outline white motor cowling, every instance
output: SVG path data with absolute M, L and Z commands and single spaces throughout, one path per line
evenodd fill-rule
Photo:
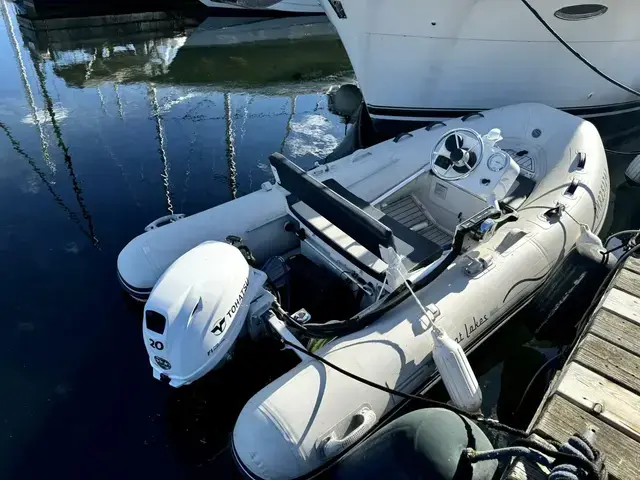
M 143 335 L 154 377 L 164 381 L 175 387 L 191 383 L 215 368 L 226 359 L 237 338 L 242 332 L 250 302 L 262 289 L 266 275 L 250 267 L 240 250 L 228 243 L 209 241 L 199 245 L 180 257 L 169 267 L 156 283 L 145 306 L 143 324 Z

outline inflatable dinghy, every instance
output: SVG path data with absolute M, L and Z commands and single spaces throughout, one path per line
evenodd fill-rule
M 146 301 L 143 333 L 154 376 L 175 387 L 191 383 L 224 363 L 238 338 L 247 335 L 256 340 L 268 334 L 289 341 L 358 376 L 405 393 L 425 392 L 440 378 L 433 361 L 434 339 L 428 328 L 432 321 L 470 352 L 531 299 L 550 272 L 573 248 L 582 229 L 598 233 L 605 219 L 609 195 L 609 177 L 604 149 L 598 132 L 591 123 L 541 104 L 519 104 L 460 118 L 408 133 L 306 172 L 276 153 L 270 159 L 276 183 L 265 183 L 260 190 L 190 217 L 160 219 L 125 247 L 117 260 L 120 283 L 135 298 Z M 291 479 L 316 475 L 381 424 L 402 404 L 401 399 L 352 379 L 300 352 L 301 363 L 254 395 L 238 417 L 233 434 L 233 452 L 239 466 L 250 478 Z M 324 272 L 307 276 L 336 282 L 348 293 L 340 299 L 343 318 L 326 318 L 309 307 L 290 311 L 292 284 L 297 269 Z M 410 284 L 423 308 L 410 296 Z M 323 297 L 319 303 L 330 304 L 337 299 Z M 309 339 L 326 338 L 322 346 Z

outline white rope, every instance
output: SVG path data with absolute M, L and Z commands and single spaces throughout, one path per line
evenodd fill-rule
M 442 334 L 442 331 L 435 324 L 431 319 L 431 315 L 422 304 L 417 296 L 411 287 L 409 282 L 402 272 L 401 263 L 402 258 L 396 253 L 398 252 L 393 251 L 394 255 L 394 259 L 392 263 L 388 266 L 388 270 L 387 275 L 388 275 L 389 270 L 395 270 L 402 279 L 406 287 L 419 307 L 422 312 L 424 317 L 427 319 L 428 323 L 429 324 L 424 326 L 428 328 L 432 327 L 437 334 Z M 424 324 L 421 317 L 419 320 Z M 385 276 L 385 281 L 386 283 L 387 276 Z

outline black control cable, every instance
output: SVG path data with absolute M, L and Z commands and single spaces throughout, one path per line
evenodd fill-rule
M 430 399 L 419 395 L 411 394 L 390 388 L 376 383 L 354 374 L 336 365 L 322 357 L 298 345 L 283 338 L 279 340 L 286 346 L 294 349 L 312 358 L 350 378 L 371 387 L 382 391 L 391 395 L 397 396 L 406 400 L 416 400 L 425 403 L 430 407 L 437 407 L 447 409 L 455 413 L 466 417 L 478 422 L 483 423 L 497 430 L 502 431 L 520 437 L 528 437 L 528 432 L 502 424 L 494 419 L 488 418 L 478 414 L 470 414 L 464 410 L 450 404 Z
M 311 323 L 301 324 L 291 317 L 288 313 L 281 309 L 277 311 L 280 319 L 293 329 L 311 338 L 319 338 L 330 339 L 352 333 L 361 330 L 409 298 L 411 292 L 403 284 L 376 303 L 347 320 L 330 320 L 321 324 Z M 423 277 L 412 284 L 413 291 L 417 291 L 427 286 L 448 268 L 461 253 L 464 238 L 476 224 L 456 229 L 450 250 L 437 266 Z M 490 216 L 486 218 L 494 218 Z
M 624 151 L 616 150 L 605 148 L 605 152 L 617 155 L 631 155 L 635 156 L 640 155 L 640 151 Z

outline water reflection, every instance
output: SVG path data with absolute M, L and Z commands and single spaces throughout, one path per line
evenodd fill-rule
M 122 14 L 110 17 L 116 24 L 99 19 L 16 17 L 14 5 L 0 0 L 5 35 L 0 32 L 0 65 L 4 70 L 0 92 L 0 201 L 7 206 L 0 228 L 0 269 L 12 275 L 0 300 L 6 315 L 0 326 L 0 375 L 9 394 L 0 399 L 5 435 L 0 436 L 0 448 L 7 453 L 0 464 L 0 477 L 32 478 L 62 468 L 72 476 L 96 476 L 95 465 L 102 465 L 99 476 L 120 476 L 119 465 L 127 465 L 128 475 L 147 474 L 149 465 L 157 465 L 165 476 L 180 476 L 215 456 L 224 445 L 234 414 L 230 411 L 225 429 L 209 427 L 222 424 L 209 410 L 196 416 L 150 378 L 139 332 L 140 306 L 123 301 L 114 274 L 117 252 L 151 220 L 169 213 L 194 213 L 249 192 L 271 177 L 265 158 L 274 151 L 282 151 L 307 168 L 322 158 L 328 146 L 338 143 L 344 134 L 341 120 L 329 112 L 324 91 L 351 75 L 349 61 L 326 18 L 281 19 L 247 18 L 200 19 L 160 12 L 137 13 L 129 23 Z M 211 402 L 211 390 L 203 384 L 207 404 L 238 410 L 244 402 L 241 395 L 233 402 Z M 279 373 L 268 363 L 260 367 L 264 375 L 253 377 L 251 390 Z M 200 436 L 199 426 L 211 430 Z M 256 372 L 248 365 L 246 375 Z
M 33 64 L 39 84 L 42 95 L 45 102 L 45 107 L 53 129 L 54 134 L 57 140 L 57 144 L 64 154 L 64 163 L 70 177 L 72 186 L 74 192 L 83 217 L 87 222 L 93 244 L 97 247 L 99 242 L 96 236 L 91 215 L 87 209 L 80 184 L 75 172 L 69 148 L 63 138 L 62 132 L 56 116 L 52 99 L 48 91 L 42 59 L 34 52 L 30 51 Z
M 55 190 L 54 185 L 47 177 L 47 176 L 38 166 L 36 161 L 27 153 L 24 150 L 18 141 L 14 138 L 9 129 L 4 123 L 0 122 L 0 127 L 4 132 L 9 140 L 14 150 L 27 161 L 29 165 L 51 194 L 56 202 L 68 216 L 79 228 L 81 232 L 97 246 L 97 240 L 94 233 L 92 223 L 89 223 L 90 227 L 88 232 L 81 223 L 76 213 L 71 210 L 60 196 Z M 85 207 L 83 215 L 86 213 L 85 219 L 90 220 L 90 217 Z
M 189 177 L 194 166 L 190 163 L 203 129 L 195 123 L 224 122 L 226 172 L 222 172 L 215 166 L 211 178 L 222 180 L 229 185 L 230 199 L 249 190 L 238 185 L 236 159 L 240 145 L 236 145 L 236 127 L 240 125 L 242 143 L 248 122 L 283 116 L 287 118 L 283 135 L 279 135 L 279 151 L 285 152 L 290 143 L 289 154 L 295 157 L 323 157 L 336 145 L 343 133 L 334 128 L 335 118 L 326 111 L 324 95 L 317 95 L 336 82 L 350 78 L 351 70 L 347 57 L 331 25 L 324 16 L 294 18 L 234 17 L 208 18 L 201 22 L 189 17 L 171 17 L 170 21 L 160 11 L 147 14 L 136 14 L 136 22 L 112 24 L 101 24 L 92 19 L 85 26 L 80 19 L 48 19 L 46 23 L 39 23 L 38 19 L 20 20 L 20 28 L 44 102 L 46 117 L 44 122 L 36 106 L 15 34 L 12 43 L 35 124 L 39 128 L 45 160 L 55 170 L 55 162 L 49 160 L 45 123 L 50 123 L 58 145 L 62 151 L 82 213 L 93 228 L 71 160 L 69 147 L 62 137 L 60 122 L 66 119 L 69 110 L 54 102 L 49 92 L 47 73 L 48 69 L 69 88 L 96 92 L 102 117 L 110 117 L 114 109 L 123 127 L 129 114 L 138 121 L 137 114 L 127 113 L 127 109 L 139 107 L 137 85 L 144 85 L 151 118 L 154 122 L 156 144 L 162 165 L 160 176 L 168 213 L 174 213 L 173 182 L 167 144 L 175 129 L 192 130 L 182 196 L 188 193 Z M 107 141 L 99 118 L 93 113 L 88 120 L 95 123 L 110 158 L 116 161 L 113 144 Z M 297 97 L 302 95 L 314 100 L 312 109 L 296 112 Z M 134 196 L 128 166 L 119 161 L 119 168 L 130 192 Z M 8 30 L 13 32 L 7 4 L 3 3 L 3 13 Z M 254 161 L 264 179 L 269 176 L 259 158 Z M 254 188 L 254 171 L 249 172 L 249 189 Z M 278 109 L 274 100 L 281 97 L 285 105 Z M 183 112 L 181 118 L 173 114 L 179 111 Z M 145 166 L 140 174 L 146 178 Z M 69 24 L 74 28 L 61 28 Z
M 158 142 L 158 152 L 160 156 L 163 167 L 161 175 L 163 182 L 167 204 L 167 210 L 169 214 L 173 215 L 174 213 L 171 196 L 169 180 L 169 163 L 167 157 L 165 146 L 165 137 L 163 124 L 157 97 L 157 92 L 155 87 L 151 85 L 147 85 L 147 94 L 152 110 L 152 114 L 155 121 L 156 134 L 156 138 Z
M 129 44 L 122 35 L 106 40 L 103 44 L 88 46 L 87 39 L 56 41 L 48 39 L 54 32 L 41 32 L 35 47 L 51 56 L 55 73 L 72 88 L 98 87 L 107 81 L 123 84 L 151 81 L 159 85 L 201 86 L 210 89 L 273 95 L 297 93 L 316 93 L 332 83 L 351 78 L 351 67 L 342 46 L 331 25 L 324 16 L 311 17 L 296 17 L 272 19 L 244 17 L 209 18 L 185 35 L 154 38 L 142 41 L 136 35 Z M 42 35 L 46 35 L 49 43 L 43 44 Z M 25 36 L 30 35 L 23 26 L 21 30 Z
M 53 174 L 55 174 L 55 166 L 51 161 L 48 151 L 48 144 L 43 129 L 40 117 L 37 110 L 33 94 L 26 72 L 25 66 L 21 51 L 19 47 L 14 28 L 13 23 L 9 14 L 7 3 L 1 0 L 0 5 L 3 19 L 9 40 L 18 68 L 22 85 L 26 99 L 31 111 L 33 124 L 37 126 L 39 134 L 43 158 L 46 163 Z
M 88 235 L 95 247 L 99 245 L 92 218 L 83 198 L 81 185 L 75 173 L 69 149 L 63 138 L 60 126 L 57 119 L 53 102 L 49 94 L 42 62 L 36 51 L 28 50 L 39 85 L 39 89 L 45 102 L 46 120 L 51 123 L 57 144 L 64 154 L 64 163 L 70 178 L 75 196 L 82 215 L 88 226 Z M 29 81 L 26 75 L 25 66 L 15 35 L 12 22 L 5 2 L 1 2 L 3 18 L 15 56 L 28 104 L 32 112 L 33 122 L 37 127 L 41 141 L 43 159 L 55 176 L 57 166 L 51 160 L 48 149 L 48 145 L 43 128 L 43 120 L 36 107 Z M 61 205 L 69 213 L 72 220 L 77 223 L 77 218 L 59 198 L 54 192 L 50 183 L 36 166 L 32 158 L 27 155 L 12 136 L 5 124 L 1 126 L 9 138 L 16 151 L 26 158 L 36 173 L 45 183 L 48 189 L 53 193 L 57 203 Z
M 227 163 L 229 172 L 228 175 L 230 194 L 232 199 L 236 199 L 238 194 L 237 183 L 236 153 L 235 146 L 235 136 L 234 123 L 232 114 L 231 95 L 228 93 L 224 93 L 224 107 L 226 128 L 225 133 L 226 147 Z

